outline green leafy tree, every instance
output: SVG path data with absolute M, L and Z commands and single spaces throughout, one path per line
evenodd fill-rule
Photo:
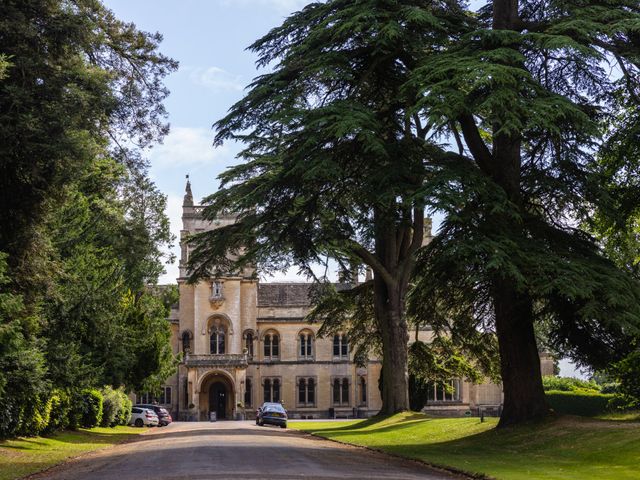
M 48 323 L 44 335 L 48 340 L 48 355 L 51 375 L 56 385 L 67 388 L 102 385 L 125 386 L 138 389 L 144 381 L 159 382 L 168 377 L 176 362 L 169 346 L 170 328 L 167 322 L 168 310 L 163 293 L 148 288 L 147 282 L 156 280 L 162 269 L 160 248 L 172 240 L 165 212 L 165 200 L 148 180 L 140 184 L 130 181 L 123 168 L 110 159 L 93 162 L 85 174 L 80 176 L 65 205 L 54 218 L 50 228 L 58 256 L 56 264 L 60 266 L 60 273 L 46 302 Z M 133 190 L 140 185 L 140 191 Z
M 1 363 L 0 394 L 2 436 L 37 432 L 45 421 L 52 402 L 45 402 L 51 386 L 76 394 L 82 388 L 139 383 L 168 371 L 175 359 L 167 354 L 169 333 L 164 302 L 145 285 L 156 281 L 162 269 L 162 246 L 171 242 L 165 210 L 166 199 L 148 179 L 143 150 L 153 142 L 160 140 L 168 131 L 163 101 L 168 92 L 161 82 L 178 64 L 157 51 L 162 36 L 139 31 L 134 25 L 120 21 L 97 0 L 32 0 L 23 2 L 2 1 L 0 48 L 0 187 L 0 249 L 6 252 L 7 271 L 2 263 L 1 299 L 10 299 L 0 307 Z M 147 367 L 140 369 L 140 355 L 151 357 Z
M 600 361 L 620 347 L 620 340 L 638 328 L 640 320 L 638 284 L 604 257 L 593 239 L 578 227 L 609 201 L 596 165 L 597 156 L 625 102 L 637 101 L 640 12 L 637 2 L 631 1 L 491 0 L 476 16 L 469 15 L 469 29 L 441 51 L 432 52 L 414 73 L 412 85 L 420 89 L 420 111 L 455 139 L 458 150 L 431 163 L 433 175 L 425 189 L 427 205 L 447 215 L 439 233 L 420 258 L 412 311 L 437 325 L 453 321 L 483 331 L 495 329 L 498 338 L 505 399 L 501 426 L 546 416 L 548 410 L 543 391 L 533 323 L 542 319 L 550 323 L 549 338 L 565 353 L 585 361 Z
M 3 77 L 0 81 L 0 205 L 0 250 L 8 253 L 12 276 L 18 284 L 29 283 L 37 290 L 42 285 L 33 283 L 42 279 L 42 265 L 37 264 L 46 249 L 39 227 L 46 215 L 64 195 L 64 187 L 109 144 L 123 164 L 135 169 L 141 166 L 140 156 L 120 146 L 130 144 L 142 147 L 161 138 L 167 131 L 163 101 L 168 92 L 162 83 L 163 78 L 177 67 L 177 63 L 156 51 L 161 35 L 141 32 L 134 25 L 121 22 L 97 0 L 34 0 L 26 2 L 2 2 L 0 56 L 11 64 L 3 70 Z
M 191 256 L 192 280 L 252 264 L 267 272 L 295 265 L 311 276 L 313 265 L 332 258 L 348 273 L 352 264 L 365 264 L 373 270 L 373 311 L 380 333 L 385 373 L 382 412 L 391 413 L 408 409 L 407 330 L 405 298 L 416 252 L 423 242 L 424 206 L 418 195 L 425 177 L 424 160 L 431 150 L 424 138 L 428 131 L 419 116 L 409 114 L 416 101 L 414 90 L 406 87 L 412 71 L 432 44 L 445 42 L 450 30 L 457 30 L 457 11 L 451 11 L 447 2 L 407 0 L 385 2 L 334 0 L 323 3 L 314 3 L 292 16 L 249 48 L 259 56 L 258 65 L 272 70 L 254 80 L 244 98 L 232 107 L 228 115 L 216 123 L 216 145 L 228 141 L 241 141 L 245 146 L 239 156 L 246 161 L 221 175 L 222 189 L 205 199 L 204 217 L 210 221 L 223 212 L 238 214 L 237 222 L 194 237 L 195 250 Z

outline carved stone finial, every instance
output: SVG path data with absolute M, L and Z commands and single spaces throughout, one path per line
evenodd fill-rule
M 191 188 L 190 179 L 189 181 L 189 176 L 187 173 L 186 178 L 187 180 L 186 185 L 185 194 L 183 202 L 183 206 L 191 207 L 194 205 L 193 202 L 193 196 Z

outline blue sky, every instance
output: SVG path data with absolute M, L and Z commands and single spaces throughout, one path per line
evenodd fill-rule
M 157 185 L 168 197 L 168 212 L 174 233 L 179 239 L 181 207 L 185 184 L 185 175 L 189 173 L 196 202 L 216 190 L 218 185 L 216 178 L 226 167 L 234 164 L 236 150 L 233 145 L 214 149 L 212 145 L 213 133 L 210 126 L 224 114 L 233 103 L 241 98 L 244 88 L 258 73 L 254 66 L 255 56 L 245 50 L 248 45 L 277 25 L 290 13 L 304 6 L 309 0 L 184 0 L 179 2 L 166 0 L 105 0 L 104 2 L 121 20 L 133 22 L 142 30 L 161 33 L 165 37 L 159 50 L 180 62 L 179 70 L 167 78 L 166 83 L 171 92 L 166 104 L 172 129 L 162 145 L 156 146 L 147 154 L 151 164 L 150 175 Z M 178 273 L 176 264 L 166 266 L 167 273 L 161 278 L 161 283 L 174 283 Z

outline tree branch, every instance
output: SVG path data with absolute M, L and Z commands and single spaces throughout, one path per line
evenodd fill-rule
M 491 172 L 492 154 L 482 139 L 474 119 L 471 114 L 464 114 L 458 118 L 465 141 L 473 157 L 478 165 L 485 173 L 490 174 Z
M 360 258 L 363 262 L 371 267 L 375 272 L 379 274 L 388 286 L 395 288 L 397 281 L 375 255 L 374 255 L 356 241 L 350 240 L 347 247 L 352 253 Z

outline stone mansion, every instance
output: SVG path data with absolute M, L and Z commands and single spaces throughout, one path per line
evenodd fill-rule
M 168 379 L 157 401 L 168 408 L 176 420 L 207 420 L 211 412 L 216 412 L 218 419 L 233 419 L 244 413 L 252 419 L 257 407 L 266 401 L 282 402 L 292 418 L 326 418 L 332 416 L 372 416 L 381 409 L 381 396 L 378 386 L 381 364 L 379 359 L 371 358 L 363 368 L 355 365 L 347 336 L 341 335 L 325 338 L 317 338 L 318 325 L 308 323 L 304 319 L 310 307 L 309 295 L 310 283 L 260 283 L 250 269 L 237 276 L 215 278 L 192 285 L 187 283 L 187 263 L 190 248 L 185 240 L 189 235 L 234 222 L 234 217 L 221 217 L 211 224 L 201 218 L 202 207 L 195 205 L 188 181 L 182 215 L 180 274 L 178 279 L 179 303 L 171 312 L 172 343 L 175 353 L 183 352 L 183 359 L 176 374 Z M 452 390 L 435 384 L 425 410 L 443 414 L 461 415 L 482 406 L 497 408 L 502 402 L 501 386 L 490 383 L 475 385 L 460 379 L 451 379 Z M 543 373 L 552 373 L 552 361 L 548 358 L 542 357 Z M 429 341 L 430 331 L 419 332 L 422 340 Z M 151 401 L 146 395 L 137 395 L 137 402 Z

